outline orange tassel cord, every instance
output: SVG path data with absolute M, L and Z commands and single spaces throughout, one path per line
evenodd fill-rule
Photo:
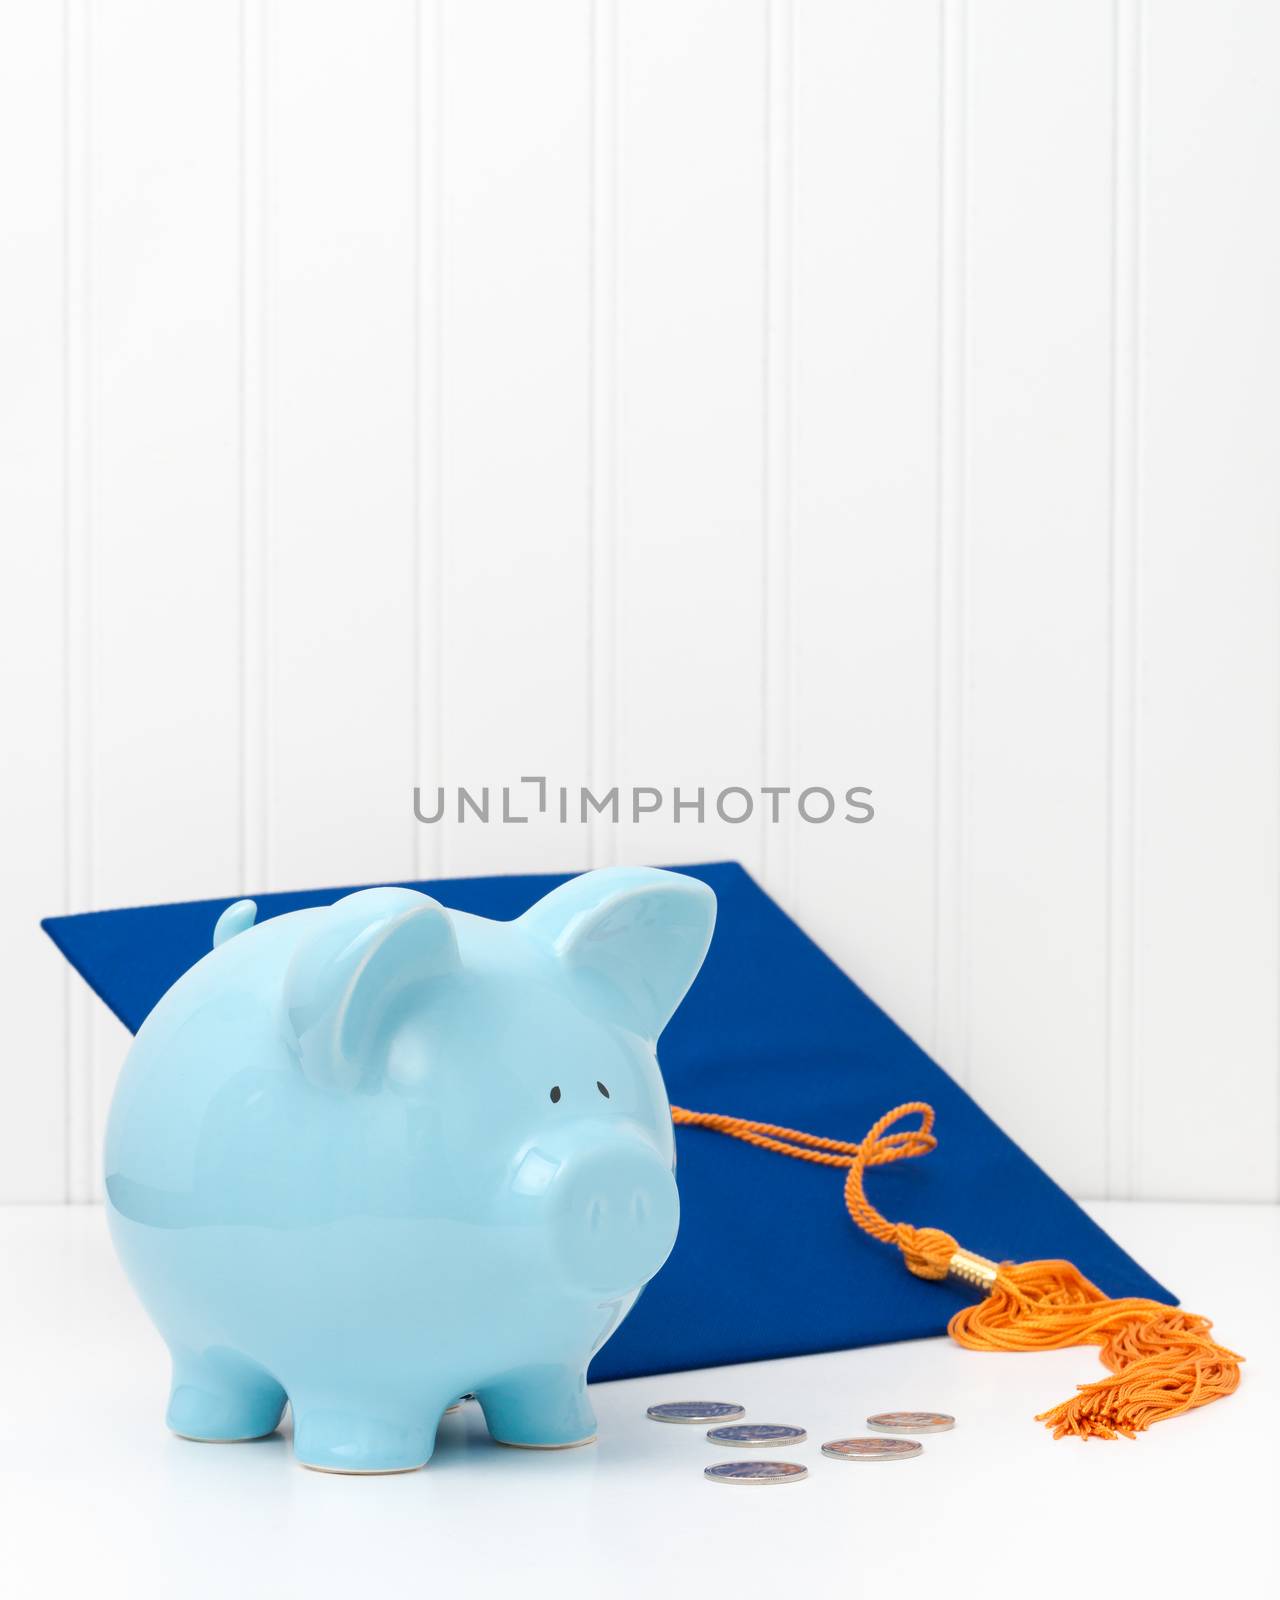
M 985 1291 L 985 1299 L 954 1314 L 947 1331 L 963 1348 L 1028 1352 L 1094 1344 L 1111 1376 L 1080 1386 L 1076 1395 L 1036 1417 L 1060 1437 L 1132 1438 L 1152 1425 L 1232 1394 L 1239 1384 L 1241 1358 L 1213 1340 L 1210 1320 L 1145 1298 L 1109 1299 L 1069 1262 L 996 1263 L 960 1247 L 946 1231 L 886 1220 L 866 1199 L 863 1179 L 868 1168 L 925 1154 L 935 1148 L 933 1108 L 924 1102 L 897 1105 L 877 1121 L 860 1143 L 825 1138 L 781 1126 L 671 1107 L 675 1124 L 708 1129 L 796 1159 L 847 1169 L 843 1198 L 852 1221 L 866 1233 L 899 1249 L 909 1270 L 921 1278 L 939 1280 L 953 1276 Z M 921 1118 L 918 1127 L 890 1132 L 896 1122 L 913 1114 Z

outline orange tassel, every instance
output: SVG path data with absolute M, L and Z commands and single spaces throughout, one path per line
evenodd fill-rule
M 987 1292 L 984 1300 L 953 1315 L 948 1333 L 965 1348 L 1012 1351 L 1043 1350 L 1095 1343 L 1112 1376 L 1080 1386 L 1076 1395 L 1038 1416 L 1057 1436 L 1131 1438 L 1149 1426 L 1231 1394 L 1238 1387 L 1241 1358 L 1210 1338 L 1210 1320 L 1145 1298 L 1109 1299 L 1068 1261 L 997 1264 L 962 1248 L 943 1230 L 888 1222 L 866 1199 L 863 1184 L 865 1168 L 924 1154 L 935 1148 L 933 1108 L 916 1101 L 898 1106 L 877 1121 L 860 1144 L 824 1138 L 784 1127 L 671 1107 L 675 1124 L 704 1127 L 798 1159 L 847 1169 L 844 1199 L 852 1220 L 871 1236 L 899 1247 L 909 1271 L 932 1280 L 955 1276 Z M 919 1128 L 890 1133 L 891 1126 L 909 1113 L 921 1116 Z

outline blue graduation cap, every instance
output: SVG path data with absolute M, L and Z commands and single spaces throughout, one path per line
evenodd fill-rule
M 867 1176 L 881 1211 L 919 1224 L 941 1222 L 975 1252 L 998 1259 L 1069 1258 L 1102 1297 L 1169 1302 L 1168 1292 L 1125 1252 L 800 930 L 738 864 L 715 863 L 680 868 L 713 888 L 719 905 L 716 933 L 702 972 L 661 1039 L 659 1055 L 673 1105 L 805 1129 L 834 1140 L 855 1141 L 889 1106 L 927 1100 L 936 1111 L 939 1144 L 922 1159 L 895 1161 Z M 896 1252 L 852 1226 L 841 1200 L 842 1173 L 809 1161 L 786 1160 L 715 1131 L 715 1118 L 676 1118 L 682 1226 L 672 1257 L 592 1364 L 591 1378 L 601 1380 L 832 1350 L 942 1334 L 954 1313 L 972 1314 L 973 1289 L 955 1281 L 929 1282 L 904 1270 Z M 166 991 L 210 946 L 212 929 L 230 900 L 211 900 L 51 917 L 42 924 L 70 962 L 132 1032 Z M 515 918 L 566 878 L 549 874 L 423 881 L 411 885 L 451 908 L 499 919 Z M 349 888 L 256 895 L 259 919 L 331 902 Z

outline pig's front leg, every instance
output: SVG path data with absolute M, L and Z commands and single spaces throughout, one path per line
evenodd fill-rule
M 519 1370 L 476 1391 L 491 1435 L 499 1443 L 527 1448 L 563 1448 L 595 1442 L 597 1423 L 587 1398 L 585 1371 L 567 1367 L 539 1366 Z
M 169 1428 L 182 1437 L 202 1441 L 230 1442 L 259 1438 L 276 1431 L 286 1403 L 285 1391 L 271 1375 L 246 1358 L 224 1348 L 198 1352 L 173 1348 L 173 1374 L 166 1419 Z
M 366 1395 L 345 1389 L 329 1391 L 312 1386 L 290 1393 L 294 1417 L 294 1454 L 299 1464 L 320 1471 L 350 1474 L 404 1473 L 425 1466 L 434 1451 L 438 1422 L 453 1394 L 427 1397 L 420 1394 L 397 1395 L 384 1390 Z

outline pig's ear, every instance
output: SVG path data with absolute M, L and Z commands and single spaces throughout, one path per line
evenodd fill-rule
M 447 911 L 427 896 L 401 889 L 372 889 L 347 896 L 315 917 L 314 928 L 297 948 L 285 976 L 284 997 L 286 1035 L 305 1075 L 319 1086 L 335 1089 L 375 1088 L 382 1077 L 389 1025 L 411 992 L 425 988 L 460 965 L 455 935 Z
M 598 1009 L 646 1039 L 655 1041 L 690 987 L 705 957 L 714 927 L 716 904 L 714 893 L 699 880 L 681 874 L 646 868 L 611 868 L 585 873 L 551 892 L 519 919 L 520 925 L 552 951 L 585 987 Z

